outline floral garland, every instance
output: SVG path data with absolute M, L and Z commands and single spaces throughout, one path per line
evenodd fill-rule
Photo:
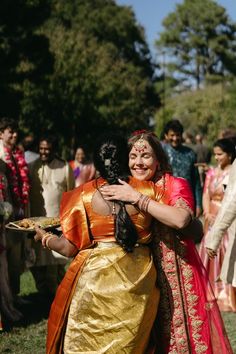
M 12 151 L 6 147 L 4 147 L 5 163 L 7 164 L 7 168 L 9 183 L 9 187 L 11 191 L 14 206 L 24 207 L 28 203 L 29 197 L 29 173 L 28 169 L 23 153 L 20 149 L 16 148 L 16 149 Z

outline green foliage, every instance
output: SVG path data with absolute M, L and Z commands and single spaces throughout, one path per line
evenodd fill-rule
M 236 82 L 233 83 L 228 83 L 224 85 L 220 84 L 207 86 L 205 89 L 191 91 L 177 95 L 167 100 L 164 109 L 163 107 L 156 113 L 156 129 L 158 134 L 160 135 L 163 127 L 166 122 L 172 118 L 179 119 L 184 126 L 184 128 L 193 134 L 200 133 L 204 134 L 211 145 L 217 138 L 220 130 L 230 127 L 236 127 L 235 121 L 236 109 L 236 93 L 235 95 Z
M 51 83 L 51 102 L 56 118 L 54 127 L 58 132 L 63 131 L 64 139 L 63 143 L 69 145 L 72 150 L 78 144 L 86 144 L 91 148 L 97 135 L 107 129 L 118 129 L 124 132 L 143 126 L 147 127 L 154 106 L 157 102 L 157 98 L 154 92 L 153 79 L 153 69 L 148 48 L 144 38 L 143 30 L 136 24 L 133 12 L 128 8 L 117 6 L 114 1 L 68 1 L 66 7 L 59 1 L 54 1 L 51 19 L 48 23 L 45 32 L 50 40 L 51 50 L 55 59 L 54 73 Z M 71 130 L 67 129 L 69 123 Z
M 199 87 L 201 83 L 221 81 L 222 77 L 231 73 L 236 74 L 236 56 L 235 52 L 236 46 L 235 36 L 236 32 L 236 24 L 232 23 L 226 13 L 225 9 L 212 0 L 186 0 L 181 4 L 177 5 L 175 12 L 169 14 L 163 21 L 164 29 L 156 43 L 159 53 L 164 53 L 169 60 L 165 67 L 167 76 L 173 76 L 184 86 L 192 86 L 195 80 L 196 86 Z
M 1 108 L 1 114 L 11 116 L 18 118 L 21 113 L 22 100 L 24 100 L 25 92 L 24 88 L 27 82 L 31 89 L 31 95 L 33 95 L 33 88 L 37 88 L 36 92 L 40 89 L 41 85 L 45 80 L 45 76 L 50 72 L 52 62 L 48 49 L 48 41 L 46 37 L 36 31 L 47 17 L 49 13 L 50 8 L 47 1 L 43 0 L 4 0 L 0 2 L 0 86 Z
M 154 89 L 154 68 L 144 34 L 143 28 L 137 24 L 134 14 L 130 8 L 118 5 L 112 0 L 98 0 L 78 1 L 70 0 L 63 2 L 59 0 L 31 0 L 11 2 L 11 13 L 19 11 L 21 16 L 13 18 L 15 23 L 12 30 L 6 16 L 0 15 L 1 22 L 0 33 L 4 39 L 2 46 L 0 44 L 0 60 L 9 62 L 9 67 L 0 84 L 2 88 L 2 97 L 6 98 L 1 114 L 12 115 L 20 118 L 21 129 L 26 132 L 32 131 L 36 136 L 41 134 L 45 130 L 52 130 L 59 138 L 59 142 L 65 153 L 75 148 L 77 144 L 86 144 L 91 150 L 96 136 L 108 129 L 114 130 L 119 128 L 123 133 L 142 127 L 147 127 L 154 108 L 158 103 L 158 99 Z M 7 45 L 14 61 L 10 61 L 5 49 Z M 5 14 L 9 6 L 4 1 Z M 36 13 L 40 14 L 35 22 Z

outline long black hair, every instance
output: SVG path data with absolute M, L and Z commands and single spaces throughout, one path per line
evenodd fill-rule
M 105 180 L 110 184 L 119 184 L 118 178 L 127 181 L 128 181 L 129 177 L 128 158 L 128 148 L 127 141 L 124 137 L 113 135 L 115 136 L 103 137 L 102 141 L 97 145 L 94 154 L 94 164 L 96 169 Z M 125 203 L 117 200 L 116 203 L 119 205 L 119 209 L 115 217 L 115 237 L 118 243 L 128 252 L 132 251 L 137 241 L 138 237 L 137 231 L 125 208 Z

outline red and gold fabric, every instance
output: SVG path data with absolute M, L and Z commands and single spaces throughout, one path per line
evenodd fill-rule
M 233 353 L 225 331 L 223 322 L 204 267 L 201 261 L 191 237 L 183 240 L 177 230 L 174 230 L 160 223 L 156 222 L 153 238 L 153 245 L 154 259 L 157 269 L 158 276 L 157 280 L 161 293 L 157 317 L 153 331 L 155 333 L 157 346 L 156 352 L 161 353 L 216 354 L 221 353 L 226 354 Z M 169 205 L 193 209 L 193 197 L 187 181 L 181 178 L 177 178 L 170 175 L 166 174 L 157 182 L 157 186 L 162 189 L 162 199 L 159 201 Z

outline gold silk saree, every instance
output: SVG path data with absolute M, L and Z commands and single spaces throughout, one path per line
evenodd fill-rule
M 58 289 L 50 314 L 48 325 L 47 352 L 52 354 L 67 353 L 95 353 L 134 354 L 151 353 L 150 338 L 151 332 L 157 313 L 159 298 L 159 291 L 156 286 L 156 272 L 151 253 L 148 245 L 151 240 L 151 217 L 138 211 L 131 217 L 138 231 L 139 237 L 137 245 L 132 253 L 127 253 L 115 242 L 114 233 L 114 221 L 112 215 L 103 216 L 93 211 L 91 200 L 98 187 L 106 182 L 100 178 L 96 183 L 92 181 L 64 195 L 61 206 L 61 222 L 64 235 L 81 250 L 72 262 L 63 280 Z M 150 182 L 141 182 L 131 179 L 130 183 L 138 190 L 154 199 L 156 198 L 155 186 Z

